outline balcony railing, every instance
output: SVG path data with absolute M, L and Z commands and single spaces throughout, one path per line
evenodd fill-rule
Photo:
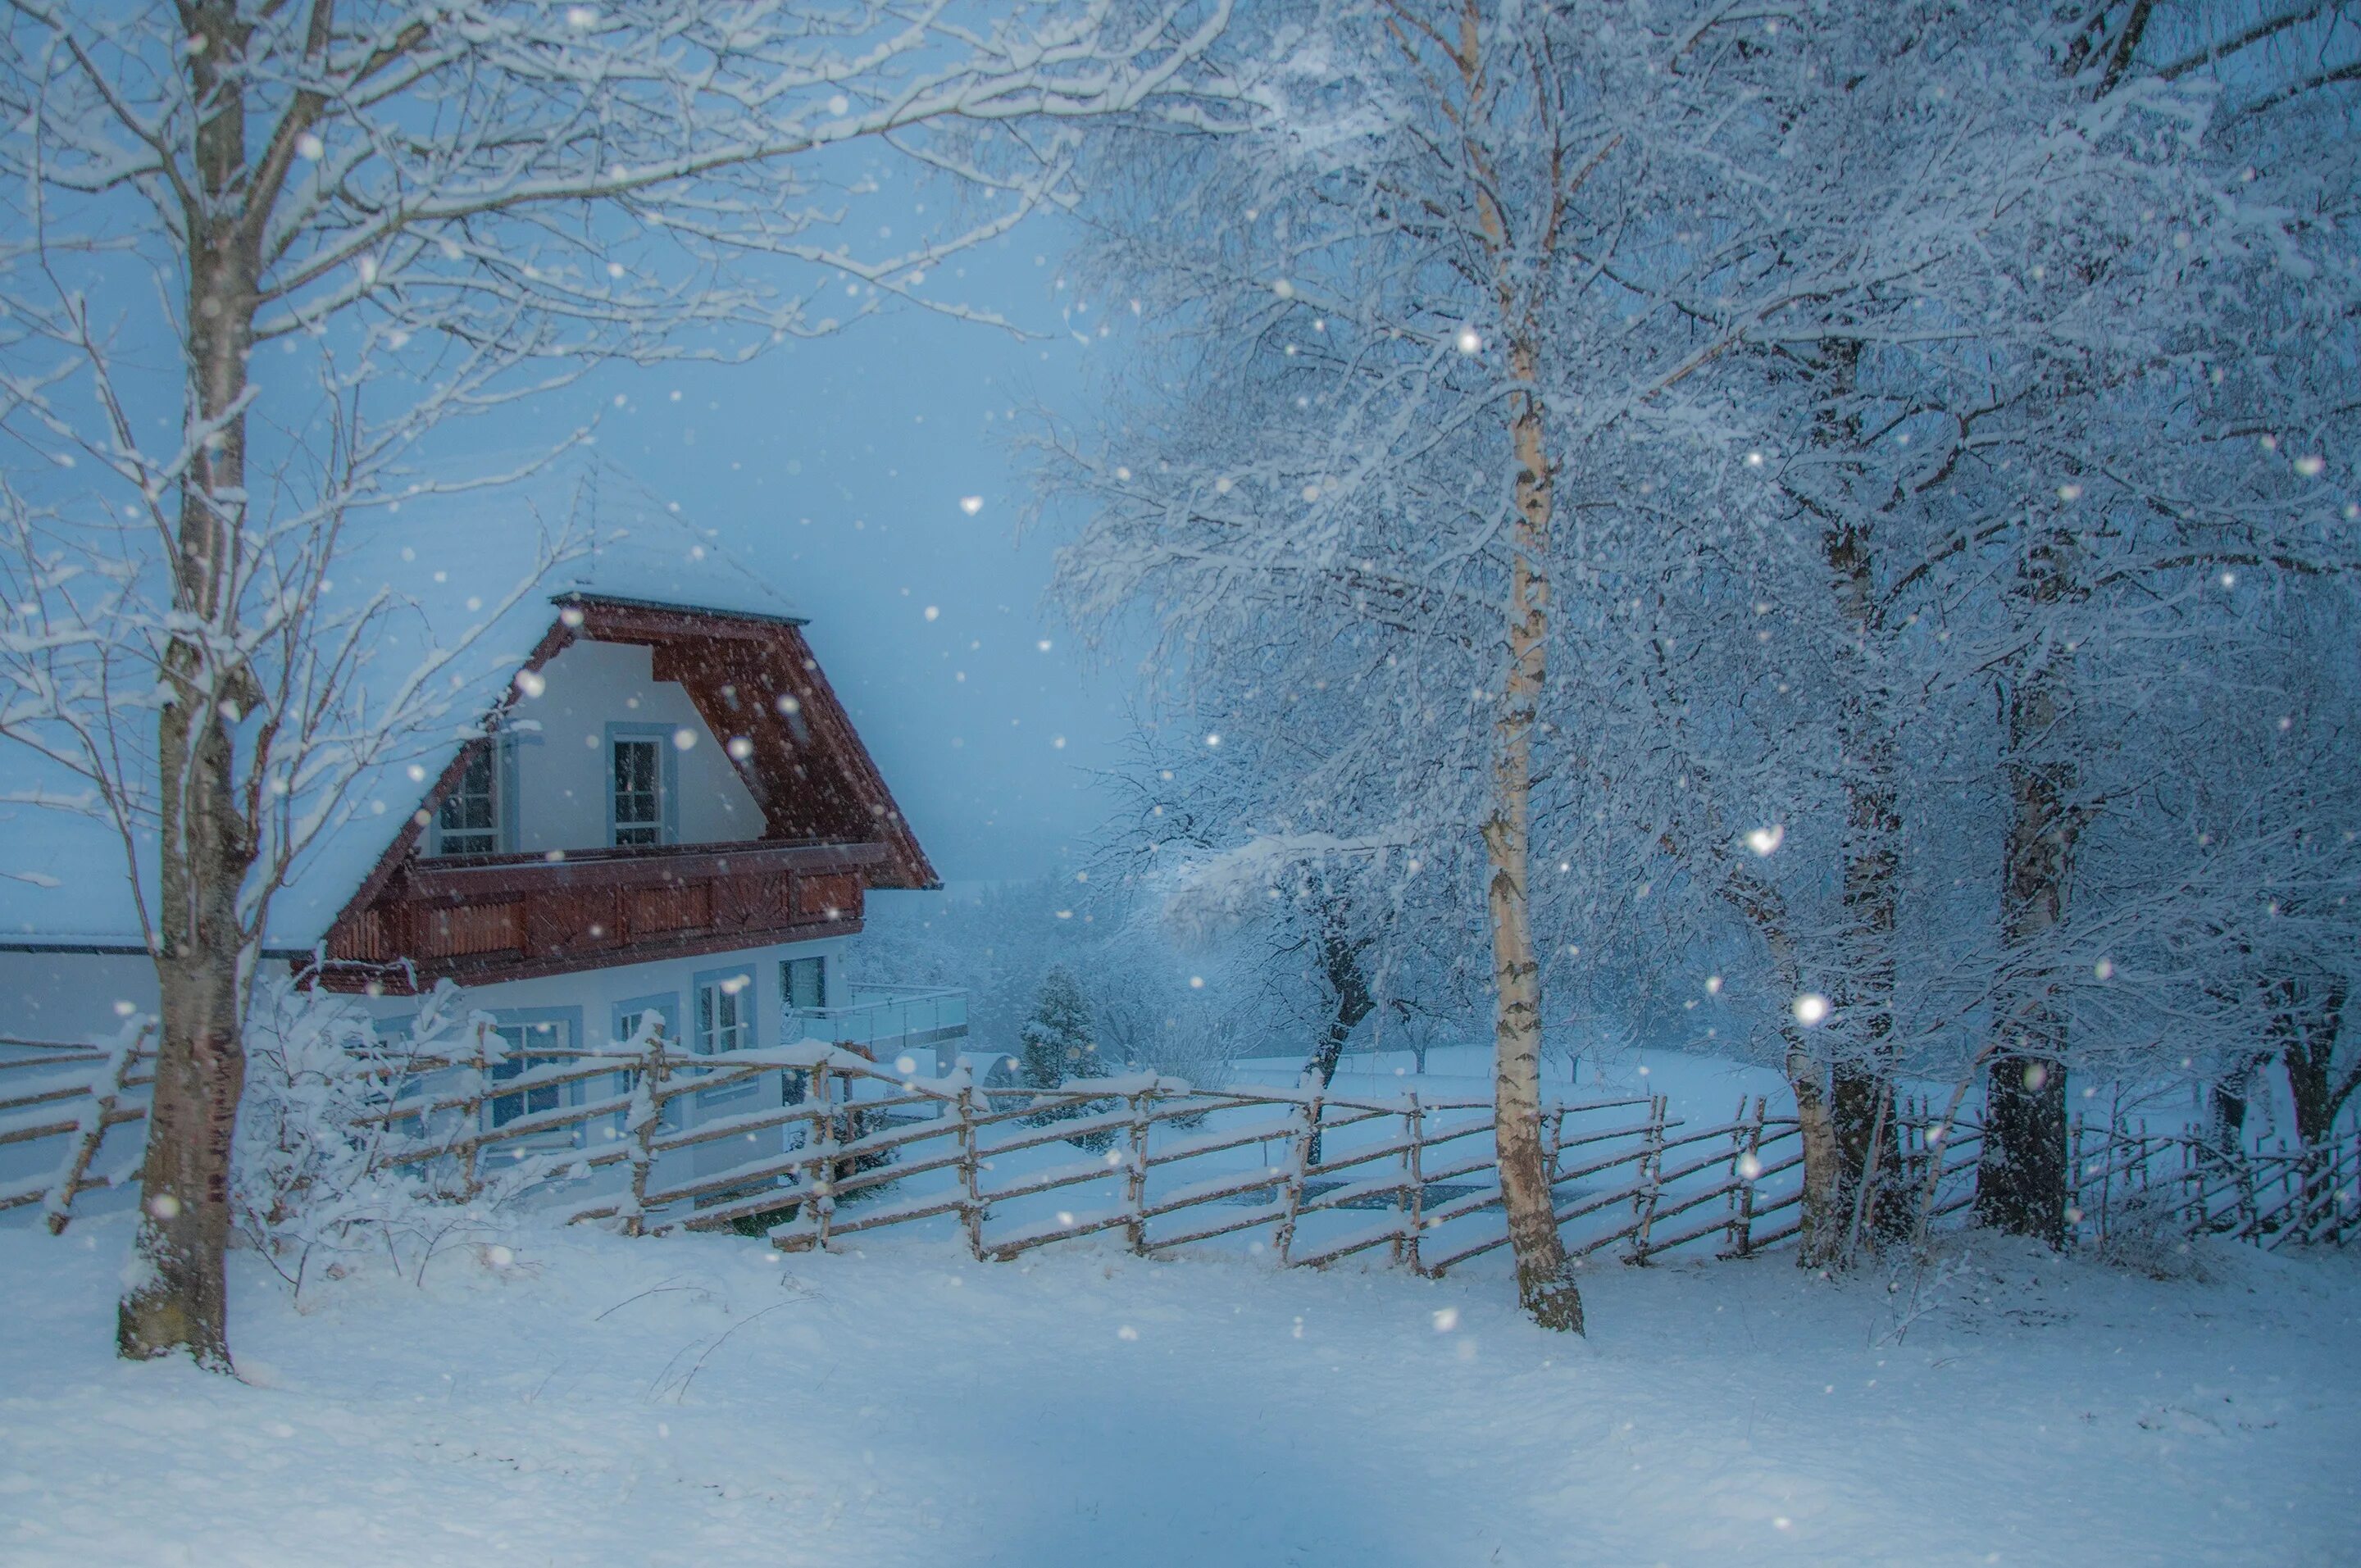
M 858 1047 L 876 1060 L 890 1060 L 893 1054 L 922 1047 L 937 1047 L 940 1060 L 945 1047 L 965 1038 L 968 1032 L 968 995 L 964 990 L 858 981 L 851 986 L 851 1002 L 837 1007 L 787 1008 L 783 1040 L 815 1038 L 841 1047 Z
M 876 842 L 756 841 L 412 860 L 403 863 L 366 907 L 343 918 L 329 938 L 330 985 L 355 990 L 371 983 L 400 992 L 422 990 L 444 977 L 467 985 L 732 950 L 860 927 L 866 883 L 887 852 Z

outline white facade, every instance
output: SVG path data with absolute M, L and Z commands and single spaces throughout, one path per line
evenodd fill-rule
M 663 1005 L 673 1026 L 666 1035 L 690 1047 L 697 987 L 742 977 L 747 1036 L 736 1043 L 746 1048 L 780 1045 L 785 998 L 782 965 L 792 959 L 819 959 L 825 1007 L 843 1006 L 851 996 L 842 971 L 848 938 L 830 937 L 693 958 L 670 959 L 466 988 L 467 1003 L 501 1022 L 562 1019 L 570 1037 L 567 1048 L 603 1050 L 617 1039 L 616 1025 L 627 1004 Z M 111 1038 L 126 1013 L 153 1014 L 159 1004 L 154 966 L 144 953 L 0 950 L 0 996 L 6 999 L 8 1015 L 0 1034 L 61 1042 Z M 414 996 L 359 999 L 374 1016 L 391 1025 L 412 1015 L 420 1002 Z M 286 972 L 285 959 L 267 959 L 264 968 Z
M 500 852 L 609 848 L 615 843 L 616 742 L 637 741 L 652 746 L 658 770 L 662 844 L 735 842 L 760 839 L 765 827 L 762 811 L 717 737 L 707 728 L 683 685 L 653 677 L 653 651 L 644 645 L 583 641 L 571 643 L 543 667 L 539 696 L 526 695 L 513 711 L 511 730 L 500 741 L 499 784 Z M 440 850 L 441 822 L 429 833 L 428 853 Z
M 94 953 L 66 950 L 0 950 L 0 999 L 5 999 L 5 1013 L 0 1015 L 0 1035 L 63 1043 L 79 1043 L 112 1038 L 126 1014 L 153 1014 L 159 1007 L 159 989 L 153 964 L 145 953 Z

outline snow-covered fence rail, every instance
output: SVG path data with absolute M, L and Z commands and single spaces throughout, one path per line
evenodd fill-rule
M 1152 1074 L 1077 1080 L 1054 1090 L 977 1086 L 964 1070 L 926 1078 L 823 1043 L 700 1057 L 652 1032 L 617 1051 L 551 1050 L 505 1058 L 496 1036 L 478 1025 L 439 1047 L 354 1063 L 369 1086 L 345 1114 L 378 1169 L 427 1173 L 436 1194 L 549 1201 L 569 1218 L 640 1232 L 736 1228 L 800 1250 L 887 1227 L 937 1225 L 982 1258 L 1011 1258 L 1050 1243 L 1110 1233 L 1142 1254 L 1234 1238 L 1291 1265 L 1323 1265 L 1382 1248 L 1394 1263 L 1433 1275 L 1506 1245 L 1488 1100 L 1411 1092 L 1385 1096 L 1254 1086 L 1203 1090 Z M 1548 1104 L 1542 1114 L 1556 1212 L 1570 1252 L 1642 1262 L 1675 1252 L 1741 1256 L 1787 1242 L 1800 1227 L 1802 1148 L 1796 1119 L 1742 1098 L 1728 1120 L 1693 1126 L 1654 1095 Z M 2261 1243 L 2340 1239 L 2351 1224 L 2361 1170 L 2361 1130 L 2323 1149 L 2224 1155 L 2187 1135 L 2076 1124 L 2072 1218 L 2098 1240 L 2137 1224 Z M 145 1028 L 130 1027 L 110 1047 L 0 1041 L 0 1154 L 48 1141 L 52 1151 L 15 1179 L 0 1174 L 0 1211 L 38 1203 L 61 1229 L 76 1196 L 131 1180 L 137 1158 L 98 1163 L 109 1131 L 141 1121 L 152 1069 Z M 1970 1204 L 1981 1131 L 1909 1098 L 1892 1108 L 1896 1168 L 1880 1174 L 1932 1221 Z
M 390 1164 L 437 1164 L 467 1189 L 503 1158 L 537 1161 L 549 1185 L 605 1187 L 565 1201 L 569 1219 L 612 1222 L 630 1231 L 758 1229 L 783 1248 L 815 1249 L 862 1233 L 933 1222 L 961 1236 L 975 1256 L 1005 1259 L 1054 1242 L 1118 1232 L 1131 1249 L 1148 1253 L 1241 1235 L 1289 1264 L 1323 1264 L 1382 1247 L 1394 1261 L 1432 1275 L 1505 1245 L 1488 1102 L 1466 1097 L 1334 1095 L 1311 1088 L 1203 1090 L 1153 1074 L 1078 1080 L 1054 1090 L 977 1087 L 965 1072 L 920 1078 L 815 1042 L 778 1050 L 694 1057 L 652 1036 L 633 1058 L 556 1052 L 498 1080 L 464 1058 L 416 1065 L 456 1073 L 448 1086 L 402 1094 L 368 1117 L 408 1131 L 384 1156 Z M 1634 1262 L 1690 1246 L 1741 1255 L 1793 1232 L 1756 1228 L 1793 1205 L 1795 1122 L 1742 1101 L 1730 1122 L 1690 1128 L 1653 1096 L 1548 1105 L 1543 1114 L 1559 1217 L 1577 1255 L 1618 1247 Z M 774 1102 L 719 1117 L 683 1112 L 771 1078 L 784 1086 Z
M 2079 1233 L 2102 1244 L 2131 1234 L 2224 1234 L 2273 1250 L 2288 1243 L 2338 1243 L 2361 1222 L 2361 1111 L 2346 1125 L 2314 1147 L 2290 1147 L 2283 1138 L 2259 1148 L 2224 1149 L 2218 1143 L 2183 1132 L 2151 1133 L 2144 1121 L 2106 1126 L 2077 1118 L 2071 1135 L 2072 1220 Z
M 1080 1080 L 1055 1090 L 977 1087 L 963 1070 L 939 1079 L 895 1071 L 817 1041 L 780 1049 L 698 1057 L 653 1034 L 620 1054 L 555 1049 L 507 1059 L 480 1030 L 474 1046 L 369 1067 L 384 1080 L 376 1103 L 351 1118 L 383 1168 L 431 1171 L 436 1191 L 471 1198 L 496 1179 L 504 1193 L 551 1192 L 570 1220 L 610 1222 L 628 1231 L 757 1229 L 785 1248 L 815 1248 L 865 1232 L 936 1221 L 981 1257 L 1009 1258 L 1052 1242 L 1117 1231 L 1132 1249 L 1149 1253 L 1235 1235 L 1290 1264 L 1323 1264 L 1382 1247 L 1394 1261 L 1433 1274 L 1505 1245 L 1488 1101 L 1411 1093 L 1383 1098 L 1252 1087 L 1206 1091 L 1151 1074 Z M 1741 1253 L 1760 1245 L 1753 1221 L 1785 1201 L 1757 1196 L 1794 1163 L 1760 1164 L 1795 1133 L 1757 1102 L 1723 1124 L 1685 1127 L 1660 1096 L 1548 1105 L 1543 1128 L 1562 1221 L 1576 1253 L 1619 1247 L 1635 1261 L 1693 1245 Z
M 142 1150 L 132 1144 L 125 1160 L 101 1165 L 98 1158 L 113 1129 L 146 1120 L 146 1091 L 153 1085 L 150 1020 L 128 1021 L 115 1041 L 105 1047 L 0 1036 L 0 1153 L 27 1157 L 38 1174 L 0 1177 L 0 1212 L 38 1203 L 53 1234 L 66 1228 L 75 1199 L 86 1192 L 124 1185 L 135 1178 Z

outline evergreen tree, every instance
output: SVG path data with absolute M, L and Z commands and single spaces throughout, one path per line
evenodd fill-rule
M 1033 1015 L 1020 1029 L 1022 1081 L 1028 1090 L 1053 1090 L 1068 1080 L 1105 1076 L 1106 1069 L 1098 1053 L 1089 1001 L 1072 973 L 1061 965 L 1052 967 L 1044 978 Z M 1101 1107 L 1093 1102 L 1073 1101 L 1044 1105 L 1029 1119 L 1038 1125 L 1093 1113 Z M 1104 1148 L 1111 1140 L 1111 1135 L 1102 1132 L 1073 1140 L 1086 1147 Z

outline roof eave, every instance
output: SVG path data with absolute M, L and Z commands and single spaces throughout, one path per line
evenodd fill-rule
M 735 621 L 800 628 L 809 623 L 807 618 L 784 613 L 769 613 L 741 610 L 724 610 L 691 604 L 579 590 L 569 590 L 552 596 L 550 603 L 563 607 L 587 608 L 602 606 L 684 616 L 708 620 Z

